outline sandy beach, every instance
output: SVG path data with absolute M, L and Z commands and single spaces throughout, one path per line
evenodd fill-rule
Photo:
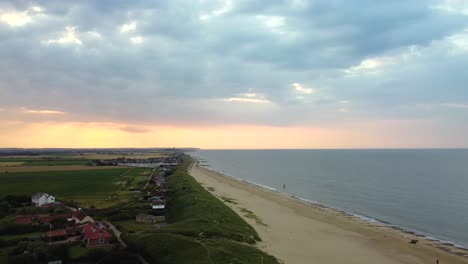
M 258 246 L 285 263 L 292 264 L 316 263 L 357 264 L 369 263 L 394 264 L 400 263 L 411 264 L 436 263 L 438 258 L 440 264 L 450 263 L 451 264 L 468 263 L 468 251 L 401 231 L 378 223 L 370 223 L 361 219 L 347 215 L 339 211 L 317 205 L 308 204 L 283 193 L 274 192 L 254 185 L 242 182 L 207 169 L 195 164 L 190 170 L 190 174 L 206 188 L 216 196 L 223 200 L 257 230 L 262 240 Z M 418 239 L 418 244 L 409 243 L 411 239 Z

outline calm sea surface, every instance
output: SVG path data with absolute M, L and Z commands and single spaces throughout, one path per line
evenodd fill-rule
M 282 191 L 285 183 L 287 193 L 351 213 L 387 222 L 400 227 L 456 244 L 468 247 L 468 150 L 201 150 L 190 154 L 202 160 L 202 164 L 207 164 L 212 169 L 228 175 Z

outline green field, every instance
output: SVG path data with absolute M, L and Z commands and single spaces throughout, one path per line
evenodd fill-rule
M 77 165 L 87 165 L 91 162 L 88 160 L 35 160 L 33 161 L 29 161 L 25 162 L 20 166 L 58 166 Z
M 97 207 L 104 207 L 107 203 L 111 204 L 117 200 L 109 196 L 114 192 L 118 191 L 121 186 L 123 178 L 121 175 L 129 170 L 124 168 L 122 169 L 90 170 L 78 171 L 61 171 L 39 172 L 21 172 L 4 174 L 0 174 L 0 192 L 2 195 L 15 194 L 31 195 L 37 192 L 46 192 L 55 196 L 59 199 L 73 200 L 84 203 L 84 208 L 87 205 L 93 205 Z
M 72 159 L 68 158 L 50 157 L 40 157 L 36 158 L 0 158 L 0 164 L 2 163 L 9 164 L 7 163 L 17 162 L 17 163 L 21 162 L 21 166 L 55 166 L 78 165 L 88 165 L 91 160 L 79 158 Z

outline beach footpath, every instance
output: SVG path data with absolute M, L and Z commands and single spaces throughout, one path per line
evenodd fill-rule
M 447 263 L 456 264 L 468 263 L 468 252 L 459 249 L 443 247 L 442 244 L 409 234 L 382 224 L 368 222 L 345 214 L 336 210 L 321 206 L 308 204 L 282 193 L 272 191 L 228 177 L 214 171 L 209 170 L 196 163 L 190 168 L 190 174 L 209 191 L 229 206 L 255 228 L 262 240 L 259 247 L 287 264 L 319 263 L 340 264 L 372 264 L 376 263 L 385 264 L 415 264 L 438 263 L 443 264 Z M 418 240 L 416 244 L 409 243 L 413 240 Z

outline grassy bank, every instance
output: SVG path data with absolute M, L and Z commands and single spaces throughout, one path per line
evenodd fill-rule
M 192 177 L 188 174 L 187 170 L 193 160 L 185 156 L 184 161 L 172 175 L 168 177 L 166 186 L 170 194 L 167 214 L 168 226 L 143 233 L 136 233 L 138 230 L 124 232 L 124 238 L 130 247 L 156 263 L 266 263 L 278 263 L 275 258 L 257 249 L 254 245 L 260 238 L 254 229 L 226 205 L 208 192 Z

